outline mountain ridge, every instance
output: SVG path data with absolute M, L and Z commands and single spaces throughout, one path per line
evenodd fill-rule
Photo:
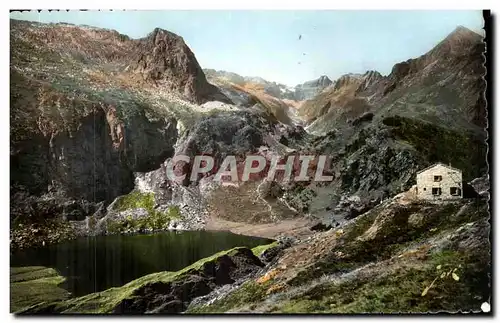
M 485 47 L 481 36 L 463 27 L 458 27 L 433 48 L 420 56 L 395 64 L 388 76 L 382 76 L 379 72 L 365 73 L 370 79 L 370 86 L 365 82 L 362 87 L 360 78 L 349 74 L 342 76 L 334 82 L 335 86 L 327 89 L 322 94 L 303 103 L 299 113 L 309 124 L 329 112 L 334 113 L 338 110 L 356 100 L 367 107 L 356 114 L 372 111 L 383 110 L 402 100 L 401 96 L 414 95 L 415 91 L 412 89 L 420 86 L 422 91 L 433 92 L 440 91 L 453 92 L 457 93 L 450 102 L 456 101 L 457 105 L 439 101 L 436 104 L 450 110 L 462 119 L 474 120 L 478 127 L 485 127 L 485 112 L 480 103 L 477 109 L 471 108 L 482 99 L 485 88 L 483 77 L 485 73 L 483 52 Z M 351 91 L 355 93 L 344 101 L 335 101 L 337 96 L 342 95 L 342 91 Z M 418 106 L 419 102 L 412 98 L 412 105 Z M 458 79 L 460 75 L 469 75 L 464 79 Z M 451 126 L 454 121 L 450 119 L 446 123 Z M 419 114 L 418 109 L 411 113 Z M 329 103 L 331 107 L 325 108 Z M 436 113 L 442 114 L 436 109 Z M 464 80 L 468 83 L 462 84 Z M 471 103 L 470 98 L 474 98 Z M 446 74 L 450 75 L 447 79 Z

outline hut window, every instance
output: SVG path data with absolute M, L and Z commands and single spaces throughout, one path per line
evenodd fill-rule
M 432 194 L 435 195 L 441 195 L 441 188 L 432 188 Z

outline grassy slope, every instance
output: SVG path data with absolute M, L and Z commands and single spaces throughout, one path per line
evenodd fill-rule
M 34 295 L 30 294 L 32 289 L 23 289 L 16 297 L 23 300 L 22 306 L 17 305 L 15 310 L 19 310 L 26 306 L 31 305 L 35 305 L 34 309 L 40 309 L 46 307 L 53 307 L 55 312 L 72 313 L 108 313 L 112 311 L 114 307 L 124 299 L 131 296 L 135 291 L 146 284 L 157 282 L 170 282 L 178 279 L 191 270 L 199 270 L 206 263 L 214 260 L 224 255 L 230 255 L 241 248 L 237 247 L 235 248 L 217 253 L 209 257 L 204 258 L 183 269 L 176 272 L 168 272 L 168 271 L 150 274 L 134 280 L 123 286 L 91 294 L 76 298 L 69 299 L 59 302 L 62 298 L 56 298 L 57 294 L 52 298 L 36 298 L 38 294 Z M 252 249 L 253 253 L 258 256 L 271 247 L 276 246 L 276 242 L 266 245 L 258 246 Z M 17 273 L 22 274 L 25 268 L 18 268 Z M 52 273 L 54 269 L 45 269 Z M 64 279 L 60 276 L 61 283 Z M 36 305 L 43 301 L 43 304 Z M 13 287 L 11 279 L 11 288 Z
M 10 271 L 10 309 L 12 313 L 31 305 L 43 302 L 48 302 L 64 300 L 70 296 L 69 292 L 57 286 L 63 282 L 65 278 L 59 275 L 54 269 L 43 267 L 13 267 Z
M 261 278 L 247 282 L 233 292 L 209 305 L 189 308 L 188 312 L 197 313 L 248 312 L 293 313 L 343 313 L 382 312 L 386 313 L 439 311 L 478 310 L 482 302 L 488 300 L 490 249 L 482 244 L 487 237 L 475 229 L 487 225 L 488 209 L 486 203 L 465 205 L 459 204 L 434 207 L 413 205 L 388 211 L 381 206 L 361 216 L 342 230 L 323 233 L 312 240 L 289 250 L 276 266 Z M 459 248 L 445 244 L 456 238 L 465 247 Z M 422 219 L 417 226 L 407 224 L 420 215 Z M 464 237 L 453 238 L 467 230 L 466 235 L 470 241 L 464 242 Z M 298 263 L 310 257 L 309 264 Z

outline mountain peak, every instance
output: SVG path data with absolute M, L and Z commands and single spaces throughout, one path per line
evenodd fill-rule
M 438 44 L 429 52 L 425 55 L 434 60 L 440 58 L 444 59 L 448 59 L 449 55 L 460 55 L 468 52 L 483 41 L 483 36 L 463 26 L 457 26 L 447 37 Z
M 482 36 L 479 34 L 461 25 L 459 25 L 444 39 L 466 39 L 475 40 L 479 41 L 482 40 Z
M 331 79 L 327 76 L 325 75 L 321 75 L 318 79 L 319 82 L 322 83 L 332 83 Z
M 320 87 L 324 88 L 332 84 L 333 83 L 328 76 L 324 75 L 322 75 L 318 78 L 310 81 L 308 81 L 300 85 L 297 86 L 299 87 Z

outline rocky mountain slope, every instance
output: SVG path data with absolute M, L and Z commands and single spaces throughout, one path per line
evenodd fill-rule
M 69 196 L 109 200 L 124 192 L 129 191 L 133 182 L 132 172 L 154 170 L 171 154 L 178 135 L 177 124 L 183 101 L 175 97 L 176 92 L 182 98 L 196 102 L 204 100 L 219 90 L 207 82 L 194 56 L 179 36 L 156 30 L 144 39 L 132 40 L 115 32 L 100 29 L 84 28 L 68 25 L 45 25 L 11 20 L 11 132 L 12 186 L 26 186 L 30 192 L 39 193 L 51 186 L 65 191 Z M 170 42 L 167 49 L 173 52 L 166 52 L 165 41 Z
M 125 69 L 131 69 L 143 75 L 146 80 L 151 80 L 157 85 L 176 91 L 182 94 L 189 100 L 198 103 L 202 103 L 209 100 L 217 100 L 232 103 L 213 85 L 207 82 L 205 76 L 194 55 L 181 37 L 168 31 L 157 28 L 146 37 L 137 41 L 133 55 L 133 62 Z
M 304 241 L 295 241 L 290 248 L 281 251 L 267 265 L 264 270 L 232 288 L 213 292 L 208 296 L 192 302 L 188 308 L 188 313 L 379 313 L 478 312 L 484 302 L 490 302 L 490 267 L 488 210 L 485 202 L 464 201 L 454 204 L 436 205 L 414 202 L 401 195 L 383 203 L 339 229 L 333 229 L 315 235 Z
M 200 190 L 167 182 L 164 176 L 161 181 L 157 173 L 174 154 L 212 153 L 221 156 L 238 153 L 248 148 L 250 154 L 261 145 L 280 145 L 279 141 L 293 131 L 283 103 L 275 98 L 249 94 L 243 98 L 244 104 L 223 94 L 221 89 L 208 82 L 194 55 L 180 37 L 165 30 L 157 29 L 144 38 L 135 40 L 111 30 L 65 24 L 48 24 L 11 20 L 10 114 L 11 122 L 11 220 L 14 233 L 11 237 L 14 246 L 69 238 L 68 221 L 78 227 L 77 234 L 101 233 L 113 230 L 106 227 L 116 221 L 128 228 L 132 225 L 126 221 L 132 211 L 151 220 L 141 221 L 141 229 L 152 229 L 149 223 L 161 223 L 164 230 L 173 220 L 169 207 L 187 205 L 176 220 L 185 224 L 182 228 L 200 228 L 203 224 L 204 213 L 199 210 Z M 131 210 L 113 207 L 115 198 L 129 193 L 125 203 Z M 142 187 L 140 178 L 154 178 L 157 182 Z M 149 187 L 169 188 L 162 194 Z M 149 201 L 153 192 L 160 193 Z M 159 209 L 155 209 L 155 203 L 160 203 Z M 27 237 L 37 231 L 36 237 Z
M 320 118 L 312 128 L 321 128 L 321 124 L 330 124 L 332 128 L 346 123 L 368 111 L 378 114 L 388 116 L 396 114 L 456 128 L 466 127 L 471 129 L 471 124 L 475 125 L 481 130 L 485 127 L 486 107 L 483 94 L 486 85 L 483 78 L 485 74 L 484 59 L 484 44 L 481 36 L 463 27 L 458 27 L 432 49 L 420 57 L 396 64 L 388 76 L 383 76 L 373 71 L 360 75 L 346 75 L 335 81 L 333 86 L 322 94 L 304 104 L 299 113 L 310 122 Z
M 308 123 L 306 130 L 317 135 L 314 145 L 316 151 L 332 155 L 332 168 L 335 174 L 334 180 L 323 187 L 312 183 L 303 190 L 310 212 L 326 219 L 335 221 L 356 215 L 384 199 L 410 187 L 414 182 L 414 173 L 420 169 L 435 162 L 449 163 L 463 170 L 464 180 L 469 181 L 484 174 L 487 170 L 486 158 L 486 104 L 484 100 L 484 93 L 486 86 L 482 37 L 463 27 L 459 27 L 434 48 L 422 56 L 395 65 L 390 75 L 384 76 L 374 71 L 358 74 L 344 75 L 314 98 L 303 103 L 298 112 Z

